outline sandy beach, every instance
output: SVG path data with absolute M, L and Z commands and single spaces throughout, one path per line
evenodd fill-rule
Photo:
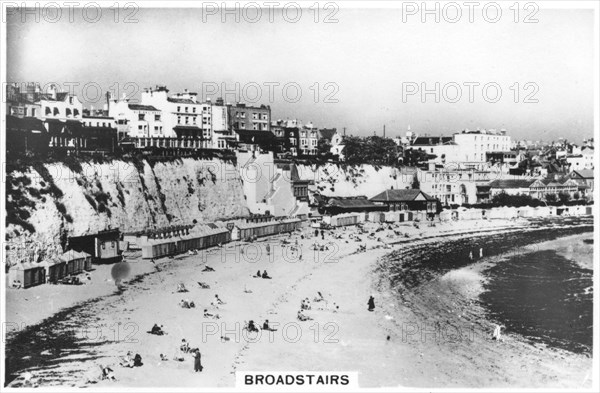
M 479 236 L 491 233 L 525 230 L 527 221 L 495 221 L 449 222 L 430 227 L 423 222 L 420 229 L 406 223 L 377 231 L 379 224 L 366 223 L 364 234 L 355 226 L 328 232 L 323 240 L 307 228 L 301 233 L 262 239 L 251 244 L 232 243 L 193 255 L 157 260 L 155 265 L 132 254 L 127 257 L 133 272 L 123 291 L 117 291 L 110 277 L 110 266 L 96 266 L 90 284 L 78 287 L 48 286 L 7 292 L 7 319 L 25 328 L 10 333 L 7 348 L 7 368 L 16 373 L 8 386 L 23 386 L 23 374 L 28 371 L 39 386 L 57 385 L 119 387 L 126 386 L 234 387 L 236 370 L 358 371 L 360 387 L 410 386 L 415 387 L 591 387 L 592 360 L 587 356 L 527 343 L 518 336 L 506 335 L 503 342 L 489 340 L 491 324 L 480 318 L 481 312 L 473 299 L 480 291 L 480 278 L 475 272 L 464 269 L 453 271 L 424 284 L 401 300 L 379 270 L 381 258 L 395 250 L 408 250 L 417 244 L 435 246 L 440 239 Z M 173 359 L 183 338 L 202 351 L 203 372 L 194 374 L 191 354 L 181 362 Z M 254 320 L 260 327 L 266 318 L 278 331 L 249 335 L 243 328 L 245 321 Z M 118 366 L 118 358 L 130 351 L 141 354 L 143 367 L 125 368 Z M 296 316 L 304 298 L 311 299 L 310 321 L 299 321 Z M 101 365 L 111 365 L 117 382 L 97 381 Z M 157 336 L 146 333 L 156 323 L 162 326 L 167 335 Z M 196 308 L 184 309 L 177 305 L 182 298 L 194 301 Z M 267 270 L 272 280 L 252 277 L 258 270 Z M 369 295 L 375 296 L 375 312 L 366 310 Z M 203 309 L 219 315 L 220 319 L 204 318 Z M 184 283 L 189 293 L 175 293 L 178 283 Z M 313 251 L 313 243 L 329 246 L 327 251 Z M 226 304 L 211 306 L 216 293 Z M 445 326 L 443 335 L 435 332 L 436 323 Z M 327 301 L 314 301 L 320 291 Z M 360 245 L 366 245 L 368 251 L 356 253 Z M 198 281 L 210 285 L 210 289 L 199 288 Z M 159 354 L 165 354 L 168 360 L 162 362 Z M 208 265 L 215 271 L 202 271 Z

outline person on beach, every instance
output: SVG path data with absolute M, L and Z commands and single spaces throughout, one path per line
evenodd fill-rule
M 267 256 L 268 255 L 270 255 L 270 250 L 271 252 L 270 246 L 267 242 L 266 247 Z
M 262 276 L 260 271 L 259 269 L 254 277 L 259 278 L 263 277 Z
M 188 291 L 183 283 L 179 283 L 177 287 L 177 292 L 179 293 L 183 293 L 188 292 Z
M 219 298 L 218 294 L 215 294 L 215 303 L 219 305 L 220 305 L 227 304 Z
M 494 330 L 492 337 L 492 339 L 497 341 L 501 341 L 501 326 L 496 324 Z
M 201 354 L 199 350 L 200 349 L 196 349 L 193 354 L 194 360 L 194 372 L 202 372 L 203 368 L 201 364 Z
M 183 341 L 182 342 L 180 346 L 180 351 L 185 352 L 183 353 L 188 353 L 190 348 L 188 343 L 185 338 L 181 340 Z
M 221 317 L 217 314 L 213 314 L 208 312 L 208 309 L 204 309 L 204 317 L 207 318 L 219 319 Z
M 273 278 L 269 276 L 266 270 L 264 270 L 262 274 L 262 278 L 265 279 L 270 279 Z
M 249 332 L 259 332 L 259 330 L 257 326 L 255 324 L 253 320 L 251 320 L 248 322 L 247 329 Z
M 116 379 L 114 376 L 113 371 L 110 367 L 106 366 L 100 366 L 101 370 L 101 380 L 107 380 L 116 381 Z
M 133 368 L 134 366 L 134 359 L 132 354 L 131 351 L 128 351 L 126 355 L 127 356 L 122 357 L 120 360 L 119 364 L 123 367 Z
M 298 320 L 303 321 L 313 320 L 312 319 L 312 318 L 304 313 L 302 309 L 298 311 L 297 316 Z
M 371 295 L 368 301 L 368 311 L 374 311 L 375 307 L 374 297 L 372 296 Z
M 319 233 L 319 230 L 317 229 L 315 229 L 314 236 L 317 237 L 318 237 Z
M 323 229 L 321 229 L 321 235 L 323 241 L 324 239 L 324 235 L 325 233 Z
M 150 332 L 150 333 L 156 335 L 163 335 L 165 334 L 163 330 L 162 329 L 162 324 L 160 327 L 156 324 L 155 323 Z
M 265 320 L 263 324 L 263 330 L 270 331 L 275 331 L 278 329 L 275 329 L 271 327 L 270 328 L 269 321 L 267 320 Z

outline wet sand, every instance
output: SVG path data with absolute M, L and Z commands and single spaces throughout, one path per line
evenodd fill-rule
M 105 296 L 98 297 L 91 288 L 76 287 L 70 298 L 71 304 L 43 322 L 32 316 L 50 300 L 37 294 L 48 289 L 36 288 L 7 294 L 7 319 L 17 316 L 31 324 L 30 328 L 10 335 L 7 347 L 8 369 L 14 372 L 9 386 L 23 386 L 23 373 L 28 370 L 39 387 L 56 385 L 118 387 L 127 386 L 232 387 L 238 370 L 295 370 L 318 371 L 334 370 L 359 371 L 360 387 L 406 386 L 421 387 L 590 387 L 592 362 L 590 358 L 528 344 L 518 337 L 509 337 L 502 343 L 488 341 L 486 321 L 469 320 L 468 315 L 478 316 L 477 304 L 468 304 L 461 301 L 477 291 L 477 280 L 465 273 L 452 274 L 422 286 L 403 302 L 375 272 L 379 259 L 392 251 L 382 245 L 400 240 L 408 242 L 393 247 L 408 249 L 418 243 L 434 247 L 440 236 L 460 237 L 459 232 L 481 235 L 487 230 L 499 232 L 521 227 L 525 221 L 493 221 L 438 224 L 434 229 L 422 224 L 420 230 L 408 224 L 396 226 L 395 231 L 409 234 L 408 240 L 390 230 L 379 231 L 369 238 L 379 224 L 366 223 L 367 233 L 358 234 L 358 227 L 335 230 L 340 240 L 327 233 L 325 241 L 312 237 L 312 229 L 306 228 L 304 240 L 297 234 L 265 239 L 246 246 L 242 255 L 239 242 L 205 251 L 200 255 L 158 260 L 156 269 L 149 261 L 132 260 L 135 272 L 147 274 L 126 283 L 127 290 L 115 293 L 114 288 L 106 287 Z M 436 322 L 471 327 L 481 325 L 481 333 L 470 340 L 451 340 L 452 331 L 447 328 L 445 337 L 421 333 Z M 191 355 L 179 363 L 172 358 L 183 337 L 202 352 L 203 372 L 194 374 Z M 301 299 L 317 297 L 317 291 L 339 306 L 339 311 L 317 310 L 325 302 L 312 302 L 313 309 L 305 312 L 314 320 L 300 323 L 296 318 Z M 261 325 L 264 320 L 279 324 L 278 331 L 255 338 L 242 330 L 243 322 L 251 319 Z M 132 369 L 117 366 L 118 357 L 128 351 L 141 354 L 144 366 Z M 96 381 L 100 364 L 111 364 L 115 372 L 116 382 Z M 293 244 L 297 239 L 302 252 L 302 261 L 282 243 L 283 238 Z M 154 323 L 163 324 L 167 335 L 157 336 L 146 333 Z M 177 304 L 184 297 L 196 302 L 196 309 L 181 309 Z M 314 242 L 329 243 L 330 251 L 316 252 L 311 249 Z M 258 269 L 268 271 L 273 280 L 266 280 L 252 277 Z M 204 307 L 221 316 L 218 320 L 203 318 Z M 373 293 L 377 306 L 374 312 L 367 311 L 367 300 Z M 216 309 L 210 304 L 216 294 L 227 303 Z M 174 293 L 179 282 L 186 284 L 189 293 Z M 207 282 L 212 289 L 199 289 L 197 281 Z M 355 253 L 360 244 L 366 244 L 368 252 Z M 213 267 L 215 272 L 202 272 L 204 265 Z M 231 340 L 223 342 L 220 337 L 225 333 Z M 160 361 L 160 353 L 166 354 L 168 361 Z M 271 256 L 266 253 L 266 243 L 271 247 Z M 349 238 L 360 235 L 362 243 Z

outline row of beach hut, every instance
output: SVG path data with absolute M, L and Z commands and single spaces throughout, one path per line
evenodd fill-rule
M 20 282 L 23 288 L 27 288 L 47 283 L 56 283 L 67 276 L 80 274 L 86 271 L 92 270 L 92 256 L 84 252 L 69 250 L 61 255 L 47 259 L 39 263 L 23 263 L 11 266 L 8 275 L 8 279 L 11 284 L 16 281 Z
M 231 235 L 229 230 L 223 225 L 212 223 L 204 225 L 197 225 L 190 230 L 183 231 L 175 235 L 169 237 L 159 236 L 148 236 L 138 237 L 136 243 L 142 251 L 142 258 L 147 259 L 151 259 L 174 255 L 192 250 L 204 249 L 231 241 Z

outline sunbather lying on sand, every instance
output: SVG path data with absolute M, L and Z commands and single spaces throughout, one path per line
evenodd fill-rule
M 205 272 L 213 272 L 215 271 L 212 267 L 208 266 L 205 266 L 203 270 Z
M 205 289 L 210 289 L 210 285 L 203 282 L 197 282 L 200 288 Z
M 162 335 L 166 334 L 162 329 L 163 325 L 160 326 L 160 327 L 156 324 L 155 323 L 150 332 L 148 333 L 156 335 Z
M 221 317 L 217 314 L 213 314 L 208 312 L 208 309 L 204 309 L 204 317 L 207 318 L 218 319 Z
M 299 310 L 297 316 L 298 320 L 302 321 L 306 321 L 314 319 L 303 313 L 303 310 Z
M 179 283 L 177 287 L 177 292 L 180 293 L 184 293 L 189 291 L 186 289 L 184 284 L 183 283 Z

